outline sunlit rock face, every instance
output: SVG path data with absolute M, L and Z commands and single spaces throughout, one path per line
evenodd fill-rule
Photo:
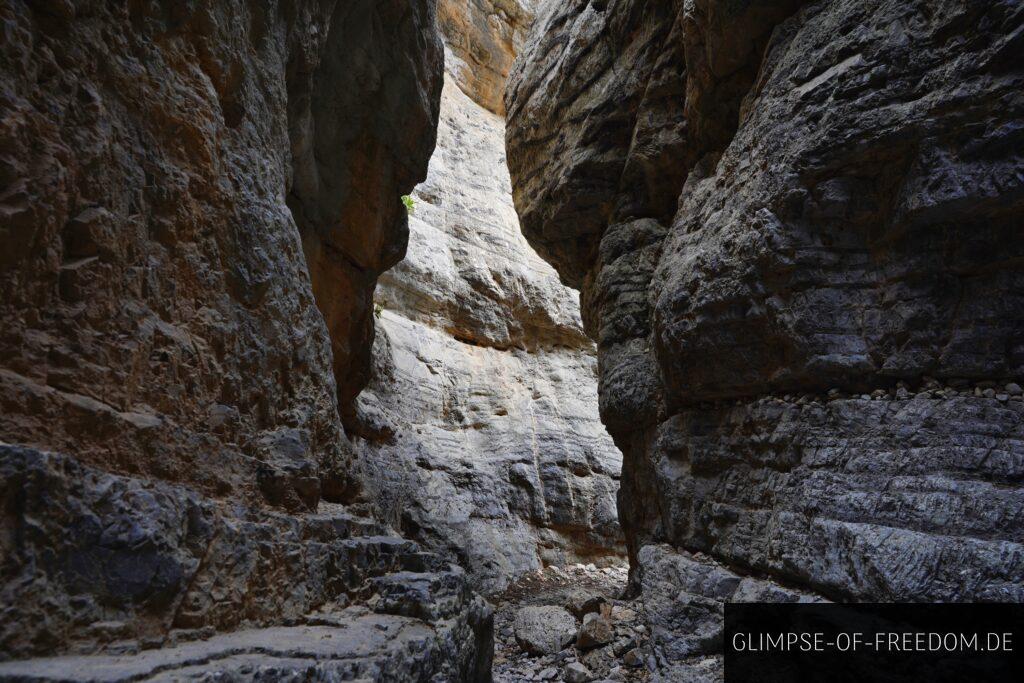
M 447 73 L 472 100 L 495 114 L 504 115 L 504 93 L 506 81 L 514 60 L 524 41 L 536 9 L 547 0 L 441 0 L 438 7 L 439 25 L 445 39 L 445 60 Z
M 626 457 L 618 505 L 639 585 L 673 585 L 660 619 L 689 600 L 714 614 L 694 566 L 717 561 L 718 570 L 770 579 L 835 600 L 1024 601 L 1022 514 L 1024 328 L 1024 244 L 1017 234 L 1024 203 L 1023 77 L 1019 55 L 1024 10 L 1015 2 L 719 2 L 712 0 L 661 2 L 571 0 L 551 5 L 536 23 L 512 73 L 507 93 L 508 151 L 516 205 L 528 240 L 566 281 L 582 287 L 583 318 L 599 349 L 601 415 Z M 702 650 L 671 646 L 668 634 L 659 658 L 669 668 Z M 641 551 L 652 541 L 704 558 L 646 562 L 666 551 Z
M 362 457 L 365 484 L 382 514 L 406 534 L 459 560 L 483 590 L 501 589 L 515 575 L 541 566 L 616 553 L 619 542 L 615 503 L 621 457 L 597 416 L 596 352 L 581 328 L 578 294 L 560 283 L 556 272 L 533 252 L 522 236 L 513 206 L 504 152 L 503 118 L 492 112 L 495 83 L 507 66 L 490 73 L 473 67 L 483 82 L 464 80 L 465 62 L 448 62 L 436 151 L 425 182 L 414 191 L 407 258 L 381 278 L 376 295 L 378 314 L 372 381 L 357 400 L 356 447 Z M 440 6 L 449 52 L 488 53 L 487 64 L 511 64 L 512 51 L 505 37 L 522 34 L 530 15 L 452 2 Z
M 331 503 L 356 493 L 337 400 L 351 400 L 369 368 L 375 276 L 404 253 L 408 227 L 400 197 L 425 177 L 438 117 L 443 55 L 433 0 L 137 2 L 15 2 L 0 3 L 0 515 L 0 660 L 67 653 L 150 652 L 143 660 L 120 658 L 102 677 L 138 678 L 161 673 L 176 680 L 211 673 L 267 680 L 419 675 L 444 680 L 480 680 L 489 669 L 489 609 L 472 596 L 461 572 Z M 96 680 L 91 660 L 4 668 L 0 676 Z M 164 651 L 179 643 L 239 629 L 248 634 L 197 645 L 184 656 Z M 312 618 L 329 630 L 316 653 L 298 625 Z M 363 606 L 345 606 L 375 592 L 380 619 Z M 350 639 L 339 626 L 362 623 Z M 389 643 L 380 635 L 390 627 L 398 637 Z M 444 620 L 436 631 L 422 619 Z

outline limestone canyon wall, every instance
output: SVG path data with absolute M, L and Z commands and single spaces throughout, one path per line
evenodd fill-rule
M 459 561 L 483 591 L 499 590 L 517 575 L 547 564 L 598 560 L 618 552 L 621 544 L 615 506 L 621 457 L 598 418 L 595 349 L 582 330 L 577 293 L 561 284 L 555 271 L 535 254 L 522 237 L 512 203 L 499 99 L 508 69 L 532 17 L 529 6 L 516 3 L 450 1 L 438 5 L 447 58 L 437 147 L 426 180 L 414 191 L 407 258 L 381 278 L 376 295 L 378 330 L 371 383 L 357 400 L 357 414 L 352 427 L 366 488 L 381 515 L 410 537 Z
M 569 0 L 548 6 L 515 65 L 506 95 L 508 153 L 516 205 L 527 239 L 568 283 L 582 287 L 583 320 L 598 343 L 601 416 L 625 455 L 618 509 L 634 563 L 634 584 L 646 591 L 660 670 L 669 681 L 715 675 L 712 667 L 680 670 L 714 651 L 715 616 L 722 600 L 762 598 L 775 580 L 814 596 L 840 600 L 1024 601 L 1024 399 L 1019 388 L 1024 371 L 1024 245 L 1019 232 L 1024 209 L 1024 7 L 1015 2 L 836 0 L 769 2 Z
M 185 678 L 217 667 L 240 680 L 304 675 L 321 679 L 479 680 L 489 675 L 489 610 L 470 593 L 461 571 L 333 504 L 357 495 L 350 450 L 340 418 L 369 372 L 373 322 L 371 302 L 376 276 L 404 254 L 408 223 L 399 197 L 424 178 L 437 126 L 443 56 L 433 0 L 126 2 L 0 2 L 0 416 L 0 660 L 63 653 L 143 654 L 136 658 L 23 664 L 0 671 L 3 676 L 86 677 L 94 664 L 111 676 Z

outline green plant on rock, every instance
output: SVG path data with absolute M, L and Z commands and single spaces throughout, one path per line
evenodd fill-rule
M 382 305 L 379 303 L 374 303 L 374 314 L 375 318 L 380 319 L 384 310 Z
M 410 215 L 414 214 L 415 208 L 415 202 L 411 196 L 407 195 L 402 195 L 401 200 L 405 206 L 408 214 Z

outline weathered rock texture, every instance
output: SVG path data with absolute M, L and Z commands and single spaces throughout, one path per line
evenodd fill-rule
M 6 503 L 2 537 L 0 652 L 3 658 L 104 651 L 109 657 L 75 657 L 0 664 L 0 680 L 31 674 L 33 680 L 136 680 L 146 672 L 175 680 L 218 671 L 236 674 L 242 680 L 271 675 L 295 675 L 294 680 L 346 680 L 334 668 L 378 680 L 489 680 L 491 609 L 471 592 L 464 573 L 409 541 L 385 535 L 382 525 L 352 516 L 326 503 L 320 513 L 292 515 L 238 505 L 222 506 L 188 488 L 105 473 L 66 457 L 33 449 L 0 445 L 0 495 Z M 368 601 L 373 610 L 349 603 Z M 393 636 L 387 642 L 375 631 Z
M 582 286 L 583 320 L 599 346 L 601 415 L 625 456 L 619 511 L 633 558 L 650 541 L 707 553 L 727 567 L 782 580 L 830 598 L 852 600 L 1024 601 L 1024 487 L 1024 401 L 1011 390 L 1024 372 L 1024 244 L 1017 233 L 1024 210 L 1023 6 L 1013 2 L 923 1 L 659 2 L 573 0 L 549 6 L 514 68 L 507 94 L 509 164 L 524 234 L 567 282 Z
M 428 159 L 435 145 L 443 53 L 434 25 L 434 2 L 360 2 L 326 3 L 333 11 L 320 55 L 301 52 L 290 56 L 287 64 L 289 137 L 292 166 L 287 201 L 300 230 L 316 301 L 326 321 L 331 339 L 339 402 L 344 415 L 351 412 L 351 403 L 368 379 L 373 336 L 372 297 L 378 275 L 404 257 L 408 234 L 407 217 L 400 197 L 424 177 L 424 159 Z
M 345 640 L 341 627 L 336 657 L 363 657 L 349 673 L 377 679 L 409 670 L 425 681 L 486 677 L 490 617 L 457 573 L 402 539 L 379 537 L 340 512 L 315 512 L 321 499 L 346 500 L 355 493 L 338 406 L 349 403 L 369 370 L 375 276 L 403 254 L 408 229 L 400 197 L 425 176 L 438 115 L 442 54 L 433 0 L 260 2 L 12 2 L 0 2 L 0 406 L 0 441 L 27 447 L 0 447 L 0 659 L 169 645 L 179 636 L 295 624 L 377 593 L 374 609 L 403 617 L 384 621 L 403 633 L 394 652 L 374 638 Z M 99 660 L 66 663 L 39 673 L 89 677 L 91 668 L 121 679 L 220 657 L 214 650 L 310 661 L 325 644 L 291 646 L 294 638 L 274 632 L 202 645 L 198 653 L 150 655 L 118 673 Z M 295 678 L 337 679 L 304 662 Z
M 487 107 L 488 86 L 460 81 L 463 62 L 450 62 L 442 99 L 438 144 L 426 181 L 415 190 L 409 250 L 405 260 L 382 277 L 376 294 L 379 316 L 373 379 L 358 400 L 357 448 L 362 456 L 365 483 L 386 519 L 415 539 L 458 560 L 483 590 L 501 589 L 513 575 L 542 566 L 616 552 L 620 542 L 614 502 L 622 457 L 598 419 L 595 350 L 581 326 L 577 293 L 561 285 L 554 270 L 525 243 L 516 219 L 504 154 L 504 125 Z M 486 13 L 475 4 L 442 3 L 442 17 L 460 13 L 465 22 L 444 23 L 449 50 L 487 53 L 491 64 L 511 61 L 511 47 L 495 56 L 495 44 L 524 30 L 518 14 Z
M 2 174 L 2 345 L 0 437 L 62 450 L 106 469 L 185 483 L 215 495 L 240 494 L 255 486 L 258 461 L 306 459 L 312 467 L 344 469 L 330 348 L 343 395 L 355 394 L 349 379 L 368 371 L 374 274 L 404 252 L 405 213 L 398 197 L 423 177 L 432 146 L 440 84 L 440 52 L 431 3 L 291 3 L 264 5 L 227 1 L 189 9 L 170 2 L 128 6 L 4 4 Z M 289 198 L 306 239 L 330 248 L 310 251 L 315 286 L 332 290 L 321 299 L 323 318 L 314 304 L 296 223 L 284 199 Z M 321 269 L 353 267 L 361 269 L 358 283 L 338 277 L 334 286 L 317 279 Z M 350 43 L 350 33 L 374 46 L 368 51 Z M 329 344 L 324 316 L 335 335 Z
M 440 26 L 445 39 L 445 55 L 446 71 L 459 87 L 477 103 L 493 113 L 503 115 L 505 85 L 514 60 L 522 45 L 533 19 L 535 8 L 547 0 L 440 0 L 438 9 Z

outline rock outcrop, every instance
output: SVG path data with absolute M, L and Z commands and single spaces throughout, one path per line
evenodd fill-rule
M 595 350 L 580 324 L 578 293 L 561 285 L 554 270 L 534 253 L 522 237 L 513 206 L 504 150 L 504 125 L 488 108 L 492 85 L 463 80 L 466 65 L 458 59 L 449 62 L 442 98 L 438 144 L 425 182 L 412 193 L 409 253 L 400 264 L 382 276 L 376 295 L 379 319 L 372 380 L 357 400 L 357 418 L 351 426 L 360 457 L 365 485 L 381 515 L 408 536 L 459 561 L 483 591 L 501 590 L 513 576 L 545 565 L 594 560 L 619 551 L 621 544 L 614 503 L 622 457 L 598 419 Z M 504 37 L 524 32 L 524 12 L 494 12 L 471 3 L 441 2 L 440 11 L 449 53 L 487 54 L 486 64 L 511 63 L 512 49 Z M 475 65 L 471 71 L 482 78 L 489 73 Z
M 413 3 L 360 1 L 327 4 L 332 13 L 320 54 L 296 53 L 286 63 L 291 170 L 287 202 L 300 232 L 315 296 L 330 333 L 339 402 L 343 415 L 350 414 L 352 401 L 368 380 L 373 335 L 372 300 L 377 277 L 404 257 L 408 236 L 407 216 L 400 197 L 424 177 L 423 159 L 429 159 L 435 145 L 443 55 L 435 27 L 434 1 Z
M 432 147 L 440 90 L 441 49 L 431 3 L 285 3 L 279 7 L 227 1 L 189 9 L 168 2 L 116 8 L 66 3 L 41 6 L 19 2 L 4 6 L 2 206 L 2 345 L 0 438 L 59 450 L 106 469 L 191 485 L 213 495 L 242 495 L 255 488 L 258 463 L 280 470 L 300 461 L 313 478 L 335 472 L 326 493 L 333 498 L 344 489 L 347 453 L 340 431 L 334 380 L 367 374 L 375 273 L 404 253 L 406 217 L 399 197 L 423 177 Z M 358 287 L 339 277 L 318 311 L 312 296 L 325 262 L 362 269 Z M 326 255 L 311 247 L 307 271 L 299 233 L 309 242 L 327 239 Z M 371 51 L 350 48 L 350 32 L 375 45 Z M 357 79 L 344 88 L 333 82 L 336 71 Z M 352 395 L 356 386 L 343 379 L 341 394 Z M 374 196 L 381 206 L 361 207 Z
M 658 2 L 572 0 L 548 6 L 516 64 L 507 93 L 509 162 L 518 212 L 528 241 L 572 284 L 582 287 L 584 326 L 598 341 L 601 415 L 625 456 L 618 505 L 639 586 L 652 542 L 706 555 L 728 571 L 763 577 L 837 600 L 1023 601 L 1024 541 L 1019 527 L 1024 503 L 1024 404 L 1018 386 L 1024 371 L 1024 245 L 1017 234 L 1024 207 L 1024 73 L 1021 68 L 1024 9 L 1016 2 L 916 1 L 734 3 L 705 0 Z
M 340 418 L 369 372 L 375 277 L 404 254 L 408 226 L 400 197 L 425 177 L 438 116 L 443 56 L 433 0 L 277 2 L 14 2 L 0 3 L 0 407 L 0 659 L 63 654 L 146 654 L 113 664 L 106 657 L 6 664 L 0 676 L 137 678 L 152 673 L 176 680 L 222 670 L 236 680 L 256 678 L 337 679 L 479 680 L 489 676 L 490 610 L 470 593 L 462 573 L 376 525 L 323 502 L 349 501 L 359 492 Z
M 0 650 L 5 658 L 69 653 L 63 657 L 0 663 L 0 680 L 136 680 L 147 675 L 162 680 L 185 680 L 216 672 L 240 681 L 294 676 L 296 680 L 438 680 L 489 680 L 492 630 L 490 606 L 472 593 L 464 572 L 406 540 L 389 536 L 381 524 L 346 513 L 341 507 L 323 503 L 318 513 L 296 515 L 216 502 L 185 487 L 110 474 L 80 464 L 73 458 L 26 448 L 0 445 L 0 496 L 8 505 L 3 526 Z

